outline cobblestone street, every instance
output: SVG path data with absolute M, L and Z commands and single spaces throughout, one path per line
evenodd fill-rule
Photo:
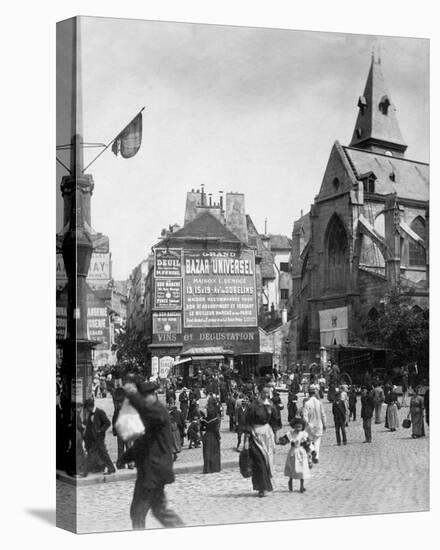
M 218 474 L 179 474 L 174 484 L 167 486 L 166 491 L 170 505 L 179 513 L 185 524 L 189 526 L 270 520 L 279 520 L 427 510 L 429 506 L 429 437 L 411 440 L 411 431 L 400 428 L 392 434 L 381 425 L 373 425 L 373 444 L 363 444 L 362 420 L 350 423 L 347 433 L 348 446 L 337 447 L 330 406 L 324 399 L 328 427 L 322 441 L 320 464 L 313 466 L 311 479 L 306 483 L 307 493 L 301 494 L 296 490 L 292 493 L 287 492 L 287 479 L 282 476 L 287 447 L 277 446 L 274 485 L 274 492 L 265 499 L 257 499 L 250 480 L 242 478 L 237 468 L 226 469 Z M 129 511 L 134 481 L 119 481 L 81 487 L 77 488 L 78 533 L 124 530 L 131 529 Z M 222 423 L 222 457 L 237 455 L 232 449 L 236 436 L 227 432 L 227 416 Z M 74 487 L 57 480 L 57 497 L 65 502 L 72 498 Z M 201 449 L 190 451 L 184 449 L 179 460 L 201 460 Z M 147 528 L 156 528 L 161 526 L 150 514 L 147 519 Z M 400 424 L 408 411 L 407 407 L 399 410 Z

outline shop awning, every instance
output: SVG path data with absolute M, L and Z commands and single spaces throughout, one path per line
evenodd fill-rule
M 176 366 L 191 361 L 191 359 L 189 356 L 188 358 L 180 359 L 179 360 L 174 362 L 173 365 L 174 366 Z
M 203 355 L 201 356 L 193 356 L 192 355 L 191 360 L 196 361 L 217 360 L 222 360 L 224 359 L 224 355 Z
M 191 348 L 181 353 L 181 355 L 186 357 L 191 356 L 194 358 L 196 356 L 206 356 L 202 358 L 205 358 L 208 356 L 221 356 L 218 358 L 223 359 L 225 355 L 232 355 L 234 354 L 232 350 L 227 349 L 217 346 L 212 346 L 214 347 L 209 347 Z

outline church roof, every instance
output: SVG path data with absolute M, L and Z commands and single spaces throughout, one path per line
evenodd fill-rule
M 184 225 L 184 227 L 178 231 L 169 235 L 162 243 L 165 241 L 182 240 L 202 240 L 225 241 L 229 243 L 241 243 L 240 239 L 219 221 L 218 219 L 208 212 L 202 212 L 192 221 Z M 157 246 L 161 246 L 160 242 Z
M 386 195 L 392 193 L 396 193 L 398 197 L 425 201 L 429 201 L 429 165 L 425 163 L 415 161 L 397 157 L 392 157 L 387 155 L 350 147 L 343 147 L 343 151 L 347 157 L 357 179 L 370 172 L 373 172 L 377 179 L 375 181 L 375 193 L 382 195 Z
M 359 111 L 350 146 L 359 147 L 367 147 L 372 144 L 383 146 L 390 145 L 390 148 L 395 149 L 403 153 L 407 147 L 401 133 L 395 112 L 396 110 L 388 93 L 382 71 L 381 59 L 375 60 L 373 55 L 363 95 L 359 99 L 358 105 Z

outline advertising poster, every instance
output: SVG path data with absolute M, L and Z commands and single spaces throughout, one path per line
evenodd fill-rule
M 159 278 L 155 280 L 154 307 L 156 309 L 182 309 L 182 279 L 169 279 Z
M 182 322 L 180 313 L 170 312 L 153 312 L 153 343 L 177 343 L 182 342 Z
M 257 326 L 257 308 L 254 252 L 249 250 L 240 251 L 197 251 L 185 252 L 184 259 L 184 328 L 225 327 L 248 327 Z
M 178 278 L 182 277 L 182 249 L 168 249 L 156 248 L 154 251 L 154 276 L 158 278 L 163 277 L 167 278 L 172 277 Z

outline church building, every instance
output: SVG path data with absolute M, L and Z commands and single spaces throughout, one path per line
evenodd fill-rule
M 384 80 L 381 61 L 373 56 L 364 91 L 357 103 L 358 113 L 352 137 L 348 146 L 341 145 L 337 140 L 333 145 L 319 191 L 309 212 L 294 223 L 292 246 L 293 285 L 296 351 L 297 356 L 313 352 L 313 358 L 324 347 L 329 350 L 336 347 L 353 345 L 360 318 L 366 315 L 372 317 L 377 316 L 388 294 L 396 290 L 409 296 L 414 310 L 426 310 L 429 305 L 428 275 L 429 271 L 429 164 L 407 158 L 407 146 L 400 130 L 395 107 Z

